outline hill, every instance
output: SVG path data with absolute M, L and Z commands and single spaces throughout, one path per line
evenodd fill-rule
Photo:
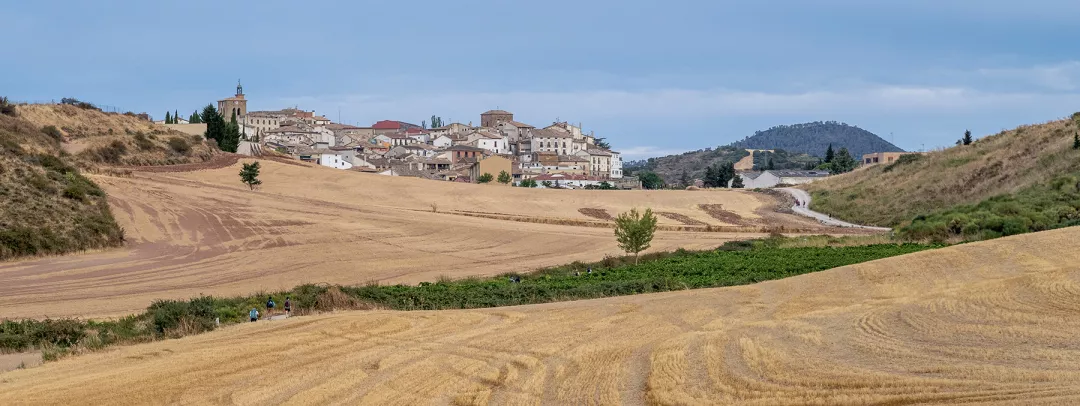
M 1077 181 L 1080 176 L 1080 151 L 1073 148 L 1074 135 L 1079 131 L 1076 121 L 1069 119 L 1021 127 L 976 140 L 973 144 L 957 146 L 919 156 L 906 157 L 895 164 L 875 166 L 836 176 L 806 186 L 813 196 L 813 209 L 853 222 L 886 226 L 902 226 L 911 237 L 980 239 L 1070 225 L 1080 218 L 1076 213 L 1080 206 Z
M 640 161 L 629 162 L 624 166 L 632 173 L 638 171 L 648 171 L 658 173 L 668 184 L 677 184 L 685 171 L 692 178 L 703 178 L 707 167 L 715 164 L 722 165 L 736 162 L 739 170 L 762 170 L 768 168 L 768 163 L 772 159 L 774 169 L 805 169 L 819 164 L 831 144 L 836 151 L 845 146 L 857 160 L 862 154 L 876 152 L 902 152 L 903 150 L 867 131 L 851 125 L 831 121 L 779 126 L 763 131 L 757 131 L 754 135 L 734 143 L 714 149 L 710 148 Z M 753 154 L 748 150 L 756 150 Z
M 782 149 L 790 152 L 804 153 L 818 157 L 824 157 L 828 146 L 832 145 L 836 151 L 845 146 L 857 160 L 864 154 L 878 152 L 903 152 L 903 150 L 874 134 L 858 127 L 833 121 L 800 124 L 776 126 L 764 131 L 757 131 L 754 135 L 733 143 L 729 145 L 736 148 L 753 149 Z
M 101 188 L 81 174 L 72 161 L 60 148 L 60 140 L 54 132 L 44 132 L 42 128 L 18 116 L 18 108 L 7 114 L 0 114 L 0 259 L 32 255 L 58 254 L 80 250 L 119 246 L 125 241 L 123 231 L 114 220 Z
M 65 151 L 73 155 L 80 165 L 87 167 L 110 166 L 150 166 L 201 163 L 211 159 L 221 151 L 209 145 L 201 135 L 189 135 L 128 114 L 105 113 L 94 108 L 63 104 L 18 105 L 19 117 L 36 126 L 53 128 Z
M 0 139 L 3 164 L 0 168 L 0 192 L 3 196 L 0 214 L 0 259 L 24 256 L 55 254 L 121 245 L 124 239 L 123 229 L 118 226 L 111 213 L 103 190 L 80 172 L 110 172 L 118 165 L 160 165 L 202 162 L 213 158 L 215 149 L 203 142 L 201 136 L 189 136 L 129 115 L 102 112 L 89 104 L 73 105 L 12 105 L 3 100 L 5 114 L 0 115 Z
M 1080 227 L 949 247 L 753 285 L 480 310 L 432 311 L 354 311 L 239 325 L 202 335 L 119 348 L 4 374 L 0 387 L 0 403 L 110 404 L 162 402 L 216 403 L 226 398 L 231 403 L 468 404 L 937 404 L 941 403 L 1074 404 L 1080 397 L 1080 368 L 1075 361 L 1075 337 L 1080 333 L 1075 292 L 1080 252 L 1073 249 Z M 269 371 L 288 371 L 281 380 Z

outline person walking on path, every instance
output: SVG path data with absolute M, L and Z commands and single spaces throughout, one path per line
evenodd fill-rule
M 258 320 L 259 314 L 258 310 L 256 308 L 252 308 L 249 312 L 250 323 L 251 322 L 255 322 Z
M 284 308 L 286 315 L 287 316 L 291 315 L 291 301 L 289 297 L 287 296 L 285 301 L 284 304 Z
M 268 296 L 268 300 L 266 303 L 267 312 L 267 316 L 271 316 L 272 312 L 276 305 L 272 298 L 273 297 Z

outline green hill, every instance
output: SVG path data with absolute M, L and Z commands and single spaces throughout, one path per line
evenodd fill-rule
M 790 152 L 803 153 L 819 157 L 824 157 L 828 146 L 832 145 L 836 151 L 845 146 L 855 158 L 859 159 L 863 154 L 879 152 L 903 152 L 903 150 L 872 133 L 855 126 L 832 121 L 777 126 L 763 131 L 759 131 L 743 140 L 730 144 L 732 147 L 748 149 L 782 149 Z
M 902 235 L 912 238 L 965 240 L 989 238 L 1072 225 L 1080 221 L 1080 149 L 1074 149 L 1074 137 L 1080 130 L 1076 121 L 1069 119 L 1018 128 L 982 138 L 969 145 L 961 145 L 923 155 L 906 156 L 895 164 L 871 166 L 805 186 L 813 194 L 812 208 L 848 221 L 874 225 L 898 227 Z

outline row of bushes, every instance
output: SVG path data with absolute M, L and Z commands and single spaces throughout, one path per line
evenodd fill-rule
M 1076 225 L 1080 224 L 1080 182 L 1077 175 L 1060 175 L 1047 184 L 1035 185 L 1012 194 L 993 197 L 974 205 L 962 205 L 919 216 L 908 224 L 899 228 L 899 235 L 905 239 L 942 241 L 953 240 L 981 240 Z
M 269 296 L 280 305 L 289 296 L 295 313 L 344 309 L 384 308 L 406 310 L 479 308 L 528 304 L 677 290 L 746 284 L 792 276 L 932 248 L 936 246 L 913 244 L 881 244 L 864 246 L 783 248 L 787 243 L 783 238 L 757 241 L 729 243 L 715 250 L 692 252 L 683 250 L 644 255 L 636 266 L 631 257 L 610 257 L 595 263 L 575 263 L 525 274 L 507 274 L 496 277 L 453 280 L 445 277 L 434 283 L 388 286 L 373 284 L 354 286 L 304 285 L 285 292 L 263 293 L 242 297 L 222 298 L 206 296 L 183 301 L 171 300 L 155 301 L 144 313 L 114 321 L 97 322 L 76 320 L 8 321 L 0 324 L 0 351 L 23 351 L 34 348 L 48 349 L 51 357 L 68 352 L 91 350 L 107 345 L 138 342 L 205 332 L 224 324 L 246 322 L 249 309 L 255 308 L 266 313 L 265 302 Z

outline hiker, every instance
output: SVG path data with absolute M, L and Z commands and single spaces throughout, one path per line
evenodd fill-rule
M 587 274 L 592 274 L 593 272 L 592 268 L 590 266 L 587 271 Z
M 250 323 L 251 322 L 255 322 L 258 320 L 259 314 L 258 310 L 256 308 L 252 308 L 249 312 Z
M 287 295 L 284 305 L 285 312 L 287 316 L 292 314 L 291 313 L 291 301 L 289 297 Z
M 800 207 L 801 205 L 800 206 L 800 202 L 797 198 L 795 201 L 795 205 L 796 207 Z
M 266 304 L 267 312 L 268 317 L 272 312 L 276 305 L 272 298 L 268 296 L 268 300 Z

